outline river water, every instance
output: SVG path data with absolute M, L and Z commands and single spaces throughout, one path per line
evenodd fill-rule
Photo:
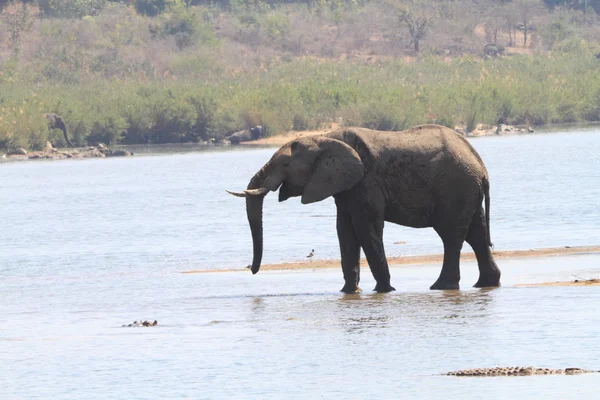
M 452 369 L 515 365 L 560 368 L 573 366 L 600 369 L 600 287 L 515 287 L 517 283 L 599 277 L 600 255 L 594 254 L 528 259 L 499 260 L 504 287 L 490 291 L 470 288 L 477 278 L 476 263 L 462 262 L 462 291 L 436 292 L 426 290 L 439 274 L 440 265 L 393 266 L 392 283 L 398 291 L 383 295 L 370 292 L 375 284 L 368 270 L 363 271 L 362 295 L 339 294 L 342 283 L 341 270 L 263 271 L 253 277 L 248 271 L 180 274 L 188 270 L 214 270 L 245 267 L 251 260 L 251 240 L 243 200 L 226 194 L 224 189 L 243 190 L 251 177 L 270 157 L 275 148 L 214 148 L 204 151 L 171 148 L 138 151 L 136 157 L 64 161 L 0 163 L 0 399 L 293 398 L 440 398 L 540 398 L 591 398 L 597 394 L 598 375 L 488 378 L 483 379 L 436 376 Z M 486 163 L 491 177 L 491 231 L 496 250 L 600 244 L 600 127 L 591 127 L 525 135 L 469 139 Z M 275 193 L 265 198 L 265 263 L 300 260 L 313 248 L 316 259 L 339 258 L 332 198 L 312 205 L 301 205 L 297 198 L 279 204 Z M 386 224 L 385 243 L 388 256 L 440 253 L 443 245 L 432 229 L 412 229 Z M 160 325 L 149 328 L 120 327 L 137 319 L 157 319 Z

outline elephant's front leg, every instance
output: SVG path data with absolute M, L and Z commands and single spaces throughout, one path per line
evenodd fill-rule
M 341 210 L 338 207 L 337 220 L 337 230 L 341 255 L 341 262 L 345 283 L 341 291 L 345 293 L 354 293 L 362 291 L 358 285 L 360 280 L 360 245 L 354 231 L 350 214 Z
M 377 283 L 374 289 L 377 292 L 386 292 L 395 291 L 395 288 L 390 285 L 390 274 L 383 243 L 383 233 L 384 221 L 383 216 L 381 216 L 363 209 L 352 214 L 352 220 L 355 233 L 367 259 L 371 271 Z

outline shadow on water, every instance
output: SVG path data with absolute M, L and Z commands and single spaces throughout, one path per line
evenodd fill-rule
M 413 322 L 420 326 L 430 323 L 427 321 L 466 324 L 474 318 L 487 318 L 492 314 L 493 290 L 485 289 L 471 292 L 458 291 L 382 294 L 349 294 L 341 296 L 335 303 L 337 308 L 334 313 L 336 315 L 339 326 L 349 333 L 361 333 L 374 328 L 379 329 L 397 325 L 393 320 L 399 320 L 401 324 Z

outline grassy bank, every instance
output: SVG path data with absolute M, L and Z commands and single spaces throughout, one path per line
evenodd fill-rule
M 391 61 L 368 65 L 358 63 L 326 61 L 297 61 L 276 65 L 271 68 L 240 74 L 224 73 L 208 79 L 166 79 L 151 82 L 139 81 L 96 80 L 88 83 L 39 85 L 25 80 L 3 81 L 0 96 L 0 148 L 40 148 L 48 138 L 61 145 L 61 135 L 47 130 L 42 113 L 52 111 L 64 116 L 74 141 L 79 144 L 97 141 L 108 143 L 160 143 L 205 140 L 257 124 L 263 125 L 268 135 L 292 130 L 314 129 L 333 121 L 385 130 L 400 130 L 416 124 L 431 122 L 452 126 L 461 122 L 469 127 L 476 123 L 541 124 L 600 120 L 600 61 L 584 49 L 577 53 L 511 57 L 485 60 L 479 57 L 466 56 L 450 60 L 427 55 L 413 63 Z
M 48 130 L 43 114 L 50 112 L 63 116 L 74 144 L 112 144 L 200 142 L 261 124 L 267 135 L 326 127 L 332 122 L 389 130 L 397 130 L 429 121 L 453 127 L 461 122 L 469 130 L 479 123 L 540 124 L 600 121 L 600 46 L 600 16 L 593 10 L 549 0 L 424 2 L 408 0 L 313 1 L 239 0 L 225 2 L 164 0 L 108 1 L 104 0 L 0 1 L 0 152 L 17 148 L 40 149 L 49 140 L 57 146 L 65 145 L 62 132 Z M 497 59 L 483 53 L 487 42 L 506 47 L 505 56 Z M 415 24 L 426 27 L 416 35 Z

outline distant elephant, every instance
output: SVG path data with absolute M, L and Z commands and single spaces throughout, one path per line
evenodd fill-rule
M 313 203 L 333 196 L 337 209 L 337 227 L 344 280 L 343 292 L 350 293 L 359 291 L 360 270 L 359 261 L 361 246 L 376 282 L 375 291 L 384 292 L 395 290 L 390 283 L 390 274 L 382 240 L 384 221 L 417 228 L 433 227 L 444 243 L 444 258 L 441 274 L 430 289 L 458 289 L 460 277 L 459 263 L 461 250 L 465 239 L 476 253 L 480 274 L 475 287 L 494 287 L 500 285 L 500 272 L 492 256 L 489 229 L 490 202 L 488 173 L 482 160 L 466 139 L 451 129 L 437 125 L 422 125 L 400 132 L 387 132 L 358 128 L 344 128 L 323 135 L 299 138 L 283 145 L 251 180 L 246 190 L 240 193 L 227 191 L 234 195 L 246 198 L 247 213 L 253 240 L 253 260 L 251 268 L 254 275 L 259 271 L 263 252 L 262 210 L 264 196 L 270 191 L 279 190 L 279 202 L 299 195 L 303 204 Z M 485 213 L 481 203 L 485 197 Z
M 486 44 L 484 47 L 484 53 L 486 56 L 495 57 L 499 56 L 503 54 L 505 49 L 504 47 L 500 45 L 490 44 Z
M 44 115 L 48 120 L 48 129 L 59 129 L 63 131 L 64 138 L 68 146 L 74 147 L 70 141 L 67 134 L 66 126 L 64 122 L 61 117 L 56 114 L 52 113 L 45 113 Z
M 224 138 L 228 140 L 233 144 L 239 144 L 239 143 L 258 139 L 262 136 L 263 130 L 262 126 L 258 125 L 260 126 L 253 127 L 248 130 L 244 130 L 236 132 Z

